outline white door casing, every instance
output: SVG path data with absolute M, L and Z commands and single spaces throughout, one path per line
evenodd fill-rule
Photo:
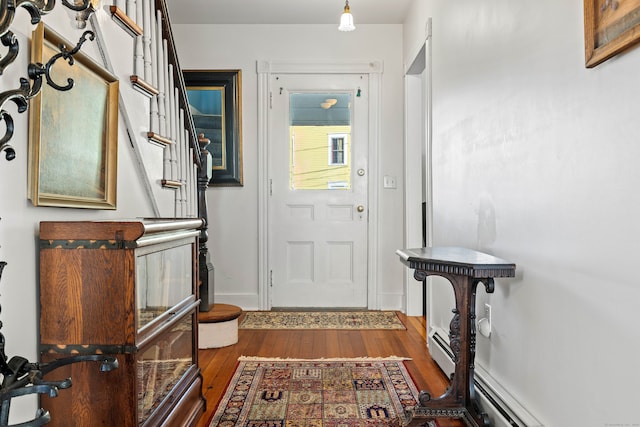
M 272 92 L 270 145 L 269 156 L 270 183 L 269 196 L 269 236 L 271 303 L 277 307 L 367 307 L 367 291 L 368 153 L 368 89 L 368 75 L 344 74 L 274 74 L 271 80 Z M 337 152 L 330 148 L 340 148 Z
M 271 139 L 270 128 L 272 95 L 276 89 L 271 86 L 272 74 L 355 74 L 368 76 L 368 87 L 361 87 L 362 91 L 367 91 L 369 117 L 367 146 L 369 156 L 368 171 L 368 210 L 369 226 L 367 232 L 368 247 L 367 252 L 367 308 L 372 309 L 379 309 L 377 286 L 378 268 L 375 261 L 378 248 L 378 154 L 380 115 L 381 74 L 383 70 L 382 63 L 377 61 L 362 63 L 301 63 L 257 61 L 258 81 L 258 174 L 260 182 L 258 196 L 259 239 L 258 244 L 259 310 L 270 310 L 272 294 L 270 269 L 271 261 L 269 234 L 270 214 L 269 199 L 270 187 L 269 152 L 271 148 Z
M 429 19 L 426 26 L 426 39 L 405 72 L 405 234 L 405 246 L 411 248 L 425 245 L 432 246 L 433 224 L 432 165 L 432 112 L 431 89 L 431 20 Z M 407 315 L 422 315 L 424 299 L 428 307 L 430 286 L 426 289 L 413 278 L 413 273 L 408 267 L 405 271 L 405 307 Z M 425 202 L 424 218 L 422 218 L 422 202 Z M 432 280 L 428 277 L 427 284 Z

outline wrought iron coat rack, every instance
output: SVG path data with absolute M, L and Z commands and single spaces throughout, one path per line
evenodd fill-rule
M 0 139 L 0 153 L 5 152 L 5 160 L 12 161 L 16 156 L 15 149 L 9 144 L 14 132 L 14 124 L 12 116 L 3 108 L 9 100 L 16 104 L 19 114 L 27 110 L 29 100 L 38 94 L 42 87 L 42 75 L 46 80 L 47 84 L 60 91 L 66 91 L 71 89 L 73 85 L 73 79 L 67 79 L 67 85 L 61 86 L 55 83 L 50 76 L 50 71 L 56 61 L 61 58 L 73 66 L 73 55 L 77 53 L 85 41 L 95 39 L 92 31 L 85 31 L 81 37 L 76 47 L 70 50 L 64 45 L 59 45 L 60 52 L 52 57 L 45 65 L 39 64 L 29 64 L 28 77 L 34 81 L 32 85 L 27 78 L 20 78 L 20 87 L 0 93 L 0 120 L 5 126 L 5 134 Z M 31 23 L 36 24 L 40 22 L 42 16 L 52 11 L 55 5 L 55 0 L 0 0 L 0 43 L 7 48 L 7 52 L 4 56 L 0 56 L 0 75 L 2 75 L 7 66 L 14 62 L 19 52 L 19 45 L 14 33 L 10 30 L 17 8 L 21 7 L 25 8 L 31 17 Z M 94 11 L 90 0 L 80 0 L 80 3 L 71 3 L 67 0 L 61 0 L 64 6 L 79 13 L 79 28 L 86 20 L 88 15 Z
M 21 356 L 8 357 L 5 350 L 6 341 L 4 336 L 0 331 L 0 374 L 2 378 L 0 385 L 0 427 L 10 426 L 9 417 L 12 398 L 34 394 L 47 394 L 51 397 L 57 396 L 58 390 L 72 387 L 71 377 L 58 381 L 44 381 L 44 376 L 60 367 L 79 362 L 100 362 L 100 370 L 104 372 L 118 368 L 118 362 L 115 357 L 96 354 L 75 356 L 56 360 L 49 363 L 31 362 Z M 20 114 L 28 108 L 28 101 L 40 92 L 44 78 L 48 85 L 59 91 L 67 91 L 73 87 L 74 81 L 69 78 L 66 85 L 59 85 L 50 77 L 50 72 L 56 61 L 62 59 L 73 65 L 73 55 L 79 52 L 84 42 L 95 39 L 93 32 L 85 30 L 75 48 L 69 49 L 63 45 L 58 46 L 60 52 L 55 55 L 45 64 L 29 64 L 27 72 L 33 84 L 26 78 L 20 78 L 20 88 L 0 92 L 0 120 L 5 126 L 5 134 L 0 139 L 0 153 L 4 152 L 6 160 L 13 160 L 16 156 L 15 150 L 9 144 L 14 132 L 14 124 L 12 116 L 3 107 L 9 101 L 14 101 Z M 40 22 L 42 16 L 54 9 L 55 0 L 0 0 L 0 43 L 8 49 L 4 56 L 0 55 L 0 75 L 17 58 L 19 51 L 18 41 L 10 29 L 17 7 L 24 7 L 31 17 L 31 23 L 35 25 Z M 78 13 L 78 27 L 83 28 L 83 23 L 93 10 L 90 0 L 78 0 L 72 3 L 66 0 L 61 0 L 64 6 Z M 33 420 L 14 425 L 16 427 L 37 427 L 47 424 L 51 418 L 49 412 L 41 408 L 37 410 Z M 7 263 L 0 260 L 0 280 Z

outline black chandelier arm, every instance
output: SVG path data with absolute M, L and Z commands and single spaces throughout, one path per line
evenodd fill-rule
M 87 355 L 78 355 L 57 359 L 55 361 L 47 363 L 36 364 L 37 369 L 45 375 L 63 366 L 80 362 L 101 362 L 100 371 L 105 372 L 111 371 L 119 367 L 118 360 L 114 357 L 101 354 L 91 354 Z
M 0 355 L 2 362 L 2 368 L 3 380 L 0 389 L 0 427 L 9 426 L 8 421 L 12 398 L 33 394 L 46 394 L 52 398 L 57 397 L 59 389 L 69 389 L 72 385 L 71 377 L 58 381 L 43 381 L 43 376 L 60 367 L 81 362 L 101 362 L 100 371 L 105 372 L 118 368 L 118 362 L 115 357 L 100 354 L 84 355 L 78 355 L 66 358 L 58 359 L 50 363 L 30 363 L 26 358 L 19 356 L 13 356 L 7 364 L 4 349 L 4 336 L 0 333 L 1 350 Z M 26 423 L 12 425 L 12 427 L 34 427 L 46 424 L 50 420 L 45 418 L 50 416 L 40 409 L 35 419 Z M 0 273 L 4 265 L 0 264 Z
M 33 385 L 9 390 L 0 392 L 0 402 L 8 401 L 15 397 L 19 397 L 28 395 L 33 394 L 46 394 L 50 397 L 55 397 L 59 394 L 55 386 L 47 384 L 41 384 L 39 385 Z
M 0 140 L 0 156 L 3 152 L 7 161 L 15 160 L 16 154 L 14 149 L 9 143 L 14 133 L 14 122 L 12 116 L 3 107 L 6 102 L 11 100 L 17 104 L 19 114 L 27 109 L 29 99 L 37 95 L 42 87 L 42 75 L 44 75 L 47 83 L 55 89 L 61 91 L 69 91 L 74 85 L 73 79 L 67 78 L 67 85 L 59 85 L 50 77 L 50 69 L 58 59 L 63 58 L 73 65 L 73 55 L 79 51 L 83 43 L 88 40 L 94 40 L 95 36 L 92 31 L 84 31 L 77 45 L 70 51 L 63 46 L 59 46 L 61 51 L 49 60 L 46 65 L 38 64 L 29 64 L 28 69 L 29 76 L 34 82 L 30 85 L 27 79 L 20 78 L 20 88 L 0 93 L 0 122 L 4 122 L 5 131 Z M 0 75 L 2 75 L 5 69 L 14 62 L 19 52 L 18 40 L 10 29 L 16 13 L 17 8 L 22 7 L 30 14 L 32 24 L 38 24 L 41 20 L 42 16 L 52 11 L 56 4 L 56 0 L 0 0 L 0 43 L 8 49 L 4 55 L 0 54 Z M 78 21 L 85 25 L 79 25 L 80 29 L 86 25 L 86 19 L 94 11 L 91 0 L 61 0 L 63 5 L 71 10 L 83 13 Z
M 44 376 L 61 367 L 82 362 L 100 362 L 100 372 L 108 372 L 118 368 L 119 364 L 115 357 L 101 354 L 88 354 L 61 358 L 48 363 L 29 362 L 26 358 L 19 356 L 14 356 L 7 362 L 2 363 L 2 370 L 3 380 L 0 389 L 0 402 L 2 399 L 2 393 L 12 390 L 24 388 L 30 385 L 35 385 L 50 386 L 56 389 L 65 389 L 72 386 L 71 378 L 67 378 L 63 380 L 49 381 L 42 380 Z M 6 359 L 3 347 L 0 359 Z M 4 345 L 4 336 L 0 333 L 3 343 Z
M 17 7 L 22 7 L 27 10 L 27 11 L 31 17 L 31 23 L 34 25 L 40 22 L 42 15 L 46 14 L 53 10 L 55 4 L 55 0 L 0 0 L 0 35 L 4 35 L 8 30 L 13 21 Z M 79 7 L 83 7 L 83 11 L 87 6 L 88 0 L 84 0 L 83 4 L 77 6 L 73 5 L 74 10 Z M 67 5 L 65 6 L 69 7 L 72 5 Z
M 5 159 L 8 161 L 15 159 L 16 154 L 14 148 L 7 142 L 12 138 L 14 131 L 14 125 L 12 117 L 5 110 L 0 110 L 0 121 L 4 121 L 5 125 L 5 134 L 0 141 L 0 155 L 3 151 L 5 154 Z
M 60 367 L 81 362 L 101 362 L 100 371 L 105 372 L 118 368 L 118 362 L 115 357 L 97 354 L 90 355 L 78 355 L 66 358 L 58 359 L 50 363 L 30 363 L 25 358 L 18 356 L 12 357 L 8 364 L 4 363 L 5 368 L 4 377 L 0 391 L 0 427 L 38 427 L 51 421 L 49 413 L 41 409 L 36 413 L 34 420 L 21 424 L 8 425 L 8 421 L 12 398 L 33 394 L 46 394 L 52 398 L 57 397 L 59 389 L 66 389 L 72 386 L 71 377 L 60 381 L 43 381 L 42 376 Z M 2 350 L 2 359 L 7 358 Z M 4 338 L 0 332 L 3 343 Z
M 32 364 L 25 358 L 21 356 L 13 356 L 7 363 L 6 360 L 7 356 L 4 352 L 4 345 L 3 347 L 1 356 L 5 361 L 2 365 L 2 372 L 3 378 L 0 390 L 0 400 L 1 402 L 3 393 L 16 389 L 24 388 L 30 384 L 35 384 L 39 385 L 41 382 L 42 373 L 37 369 L 37 364 Z M 4 336 L 0 333 L 2 336 L 2 342 L 4 343 Z
M 15 5 L 14 8 L 22 7 L 27 10 L 27 11 L 31 17 L 31 24 L 35 25 L 40 22 L 42 15 L 47 13 L 51 9 L 47 10 L 46 8 L 48 3 L 44 0 L 9 0 L 9 8 L 12 8 L 12 3 Z
M 5 103 L 12 100 L 17 106 L 19 114 L 23 112 L 27 109 L 29 96 L 31 89 L 28 79 L 22 78 L 20 80 L 20 88 L 0 93 L 0 121 L 4 122 L 5 130 L 5 134 L 0 140 L 0 153 L 4 152 L 6 161 L 11 161 L 16 157 L 15 150 L 8 144 L 14 133 L 14 122 L 12 117 L 4 108 Z
M 0 0 L 0 35 L 5 33 L 9 28 L 14 18 L 16 9 L 19 7 L 25 8 L 31 17 L 31 24 L 38 24 L 41 20 L 42 16 L 52 11 L 56 4 L 56 0 Z M 78 12 L 88 9 L 91 4 L 91 0 L 83 0 L 78 4 L 72 3 L 67 0 L 62 0 L 62 4 L 69 9 Z
M 74 11 L 80 12 L 88 8 L 91 4 L 91 0 L 85 0 L 80 4 L 76 5 L 76 4 L 69 3 L 68 0 L 62 0 L 62 4 L 68 8 Z
M 4 56 L 0 56 L 0 75 L 2 75 L 7 66 L 11 64 L 16 58 L 18 54 L 19 50 L 18 40 L 17 39 L 12 31 L 8 31 L 0 36 L 0 41 L 4 46 L 8 47 L 8 51 Z
M 10 425 L 9 422 L 9 415 L 12 398 L 22 396 L 33 394 L 47 394 L 52 397 L 57 396 L 58 388 L 55 383 L 43 383 L 41 380 L 42 373 L 37 370 L 31 369 L 37 366 L 28 362 L 26 359 L 19 356 L 11 358 L 8 363 L 5 351 L 5 340 L 4 335 L 0 333 L 0 362 L 3 377 L 0 389 L 0 427 L 39 427 L 43 426 L 51 421 L 51 416 L 49 412 L 41 408 L 37 410 L 35 416 L 32 420 Z M 7 264 L 5 261 L 0 261 L 0 278 L 1 280 L 3 271 Z M 72 384 L 69 378 L 66 382 L 58 383 L 64 386 Z M 28 90 L 28 82 L 26 82 L 26 90 Z M 0 329 L 3 323 L 0 320 Z
M 29 100 L 37 95 L 41 90 L 43 81 L 42 77 L 43 75 L 47 76 L 47 71 L 45 67 L 40 63 L 29 63 L 27 70 L 29 77 L 33 82 L 30 87 L 26 96 L 26 99 Z
M 19 114 L 27 110 L 28 104 L 29 95 L 31 90 L 31 87 L 28 80 L 25 78 L 20 78 L 20 87 L 16 89 L 6 91 L 0 94 L 0 109 L 4 110 L 4 105 L 9 101 L 13 101 L 17 105 Z
M 0 409 L 0 427 L 39 427 L 49 423 L 52 420 L 49 412 L 41 408 L 37 410 L 35 418 L 31 420 L 17 424 L 9 424 L 9 414 L 11 406 L 11 398 L 34 394 L 47 394 L 51 397 L 57 396 L 57 390 L 51 386 L 39 385 L 37 386 L 31 386 L 26 388 L 14 390 L 6 393 L 0 393 L 0 400 L 1 404 Z
M 42 13 L 44 14 L 48 13 L 54 9 L 56 3 L 55 0 L 44 0 L 45 5 L 42 8 Z
M 48 381 L 43 380 L 43 376 L 63 366 L 83 362 L 100 362 L 100 372 L 107 372 L 119 368 L 119 364 L 116 357 L 99 354 L 79 355 L 58 359 L 49 363 L 32 363 L 22 356 L 13 356 L 7 363 L 4 348 L 4 336 L 0 332 L 0 337 L 3 345 L 0 354 L 0 358 L 2 361 L 2 372 L 3 378 L 0 390 L 0 402 L 6 400 L 5 395 L 15 397 L 22 394 L 15 394 L 13 390 L 25 390 L 30 389 L 35 386 L 47 387 L 51 390 L 50 397 L 57 397 L 57 390 L 70 388 L 72 384 L 71 378 L 67 378 L 62 380 Z M 24 394 L 30 394 L 27 390 Z
M 52 390 L 49 394 L 50 397 L 57 397 L 58 391 L 60 389 L 66 389 L 72 387 L 72 381 L 70 377 L 63 380 L 53 381 L 42 381 L 42 372 L 37 370 L 29 371 L 28 377 L 30 380 L 29 382 L 21 387 L 32 387 L 28 384 L 32 384 L 34 386 L 41 386 L 48 387 Z
M 13 0 L 0 0 L 0 34 L 4 35 L 5 33 L 9 31 L 9 28 L 13 21 L 15 14 L 15 5 L 13 5 Z

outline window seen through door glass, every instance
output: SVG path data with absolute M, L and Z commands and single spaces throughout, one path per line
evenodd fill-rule
M 289 124 L 290 138 L 290 151 L 289 174 L 290 188 L 296 190 L 351 190 L 351 93 L 291 93 L 290 98 Z

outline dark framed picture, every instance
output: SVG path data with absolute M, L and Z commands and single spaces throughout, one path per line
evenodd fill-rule
M 188 101 L 198 135 L 203 134 L 210 142 L 206 149 L 212 155 L 212 177 L 208 185 L 217 186 L 243 186 L 242 155 L 242 113 L 241 70 L 183 70 Z
M 629 0 L 625 1 L 615 0 L 584 0 L 585 48 L 585 67 L 590 68 L 599 64 L 640 42 L 640 0 Z
M 44 84 L 40 93 L 30 100 L 29 117 L 29 196 L 34 206 L 46 206 L 97 209 L 116 209 L 118 128 L 118 79 L 82 52 L 74 54 L 74 65 L 59 60 L 51 70 L 53 80 L 64 86 L 70 77 L 75 81 L 70 91 L 58 91 Z M 31 59 L 35 63 L 45 63 L 58 52 L 58 45 L 74 46 L 70 43 L 41 22 L 33 33 Z

